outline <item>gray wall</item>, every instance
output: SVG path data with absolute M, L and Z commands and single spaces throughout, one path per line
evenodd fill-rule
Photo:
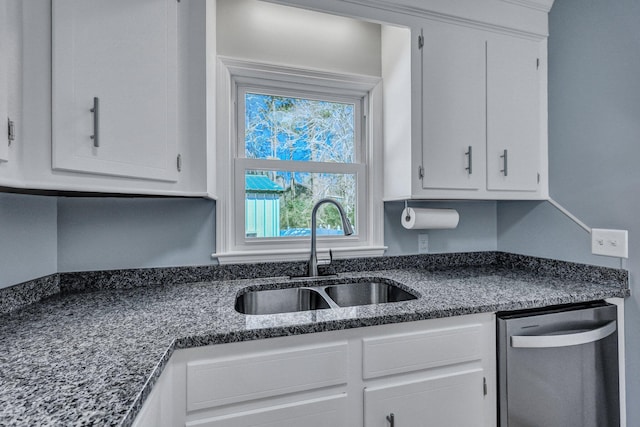
M 160 266 L 205 265 L 213 263 L 210 256 L 215 250 L 215 202 L 202 199 L 167 199 L 69 198 L 61 197 L 58 202 L 58 271 L 63 272 L 90 270 L 155 267 Z
M 0 288 L 58 272 L 212 264 L 211 253 L 215 252 L 215 202 L 202 199 L 110 198 L 77 198 L 0 194 Z M 385 242 L 389 248 L 386 255 L 414 254 L 418 252 L 418 233 L 428 233 L 430 253 L 479 251 L 497 250 L 496 202 L 483 202 L 411 203 L 413 207 L 456 208 L 460 214 L 460 224 L 455 230 L 405 230 L 400 223 L 400 217 L 404 204 L 397 202 L 385 204 Z
M 556 0 L 550 15 L 549 62 L 549 155 L 551 196 L 592 227 L 629 229 L 629 259 L 623 263 L 630 270 L 632 295 L 625 303 L 628 426 L 640 426 L 640 356 L 640 291 L 636 276 L 640 270 L 640 166 L 640 61 L 640 2 L 633 0 L 599 1 L 592 0 Z M 547 204 L 500 202 L 498 206 L 498 249 L 507 251 L 603 265 L 620 266 L 619 260 L 591 255 L 588 234 L 567 220 Z
M 497 230 L 496 201 L 482 201 L 462 202 L 450 201 L 452 202 L 411 202 L 410 206 L 416 208 L 452 208 L 457 210 L 460 216 L 459 224 L 455 229 L 445 230 L 407 230 L 401 224 L 401 215 L 405 204 L 401 202 L 389 202 L 385 204 L 384 241 L 388 248 L 386 255 L 405 255 L 418 253 L 418 234 L 428 234 L 429 253 L 463 252 L 480 251 L 492 251 L 497 249 Z
M 0 194 L 0 288 L 9 286 L 57 272 L 57 252 L 56 248 L 57 236 L 57 202 L 55 198 L 10 194 Z

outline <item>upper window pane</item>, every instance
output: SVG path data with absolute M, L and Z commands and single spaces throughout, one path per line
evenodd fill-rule
M 354 163 L 355 119 L 354 104 L 252 93 L 245 92 L 245 154 L 246 158 L 343 163 Z

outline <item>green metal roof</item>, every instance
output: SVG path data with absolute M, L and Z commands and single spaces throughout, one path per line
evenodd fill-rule
M 272 193 L 279 193 L 284 191 L 282 187 L 264 175 L 245 174 L 245 192 Z

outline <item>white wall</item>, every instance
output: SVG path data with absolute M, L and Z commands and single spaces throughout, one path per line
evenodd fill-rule
M 381 76 L 380 45 L 380 25 L 351 19 L 253 0 L 217 0 L 217 50 L 220 55 L 252 60 L 338 72 L 376 76 Z

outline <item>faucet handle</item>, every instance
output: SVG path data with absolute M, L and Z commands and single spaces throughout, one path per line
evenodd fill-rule
M 333 260 L 332 250 L 330 248 L 329 253 L 330 257 L 329 260 L 318 260 L 318 265 L 322 265 L 324 266 L 331 265 L 331 264 Z

